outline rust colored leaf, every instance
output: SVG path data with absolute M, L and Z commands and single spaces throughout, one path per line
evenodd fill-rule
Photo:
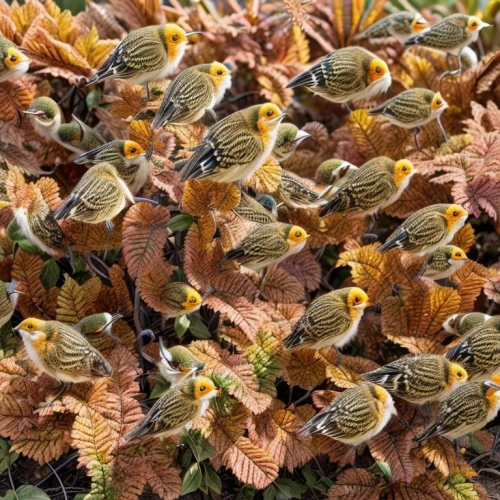
M 328 496 L 329 500 L 377 500 L 379 497 L 379 491 L 377 487 L 379 483 L 378 479 L 372 474 L 364 469 L 354 468 L 342 472 L 338 475 L 334 484 L 328 491 Z

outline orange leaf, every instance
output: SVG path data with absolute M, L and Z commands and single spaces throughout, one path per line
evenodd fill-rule
M 338 475 L 334 484 L 328 491 L 328 500 L 378 500 L 380 493 L 378 488 L 379 480 L 372 474 L 365 469 L 353 468 L 342 472 Z

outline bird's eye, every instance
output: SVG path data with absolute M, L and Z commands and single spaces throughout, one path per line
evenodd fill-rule
M 11 55 L 10 60 L 11 62 L 15 62 L 17 60 L 17 56 L 13 55 Z
M 204 392 L 206 389 L 206 387 L 204 386 L 200 386 L 199 390 L 200 392 Z
M 407 170 L 407 167 L 403 167 L 402 170 L 404 172 L 408 171 Z
M 296 231 L 295 233 L 295 237 L 298 238 L 302 236 L 302 233 L 300 231 Z
M 130 147 L 129 153 L 134 153 L 138 150 L 134 147 L 132 147 L 131 149 Z
M 223 71 L 222 70 L 218 70 L 217 73 L 217 75 L 222 75 L 223 73 Z
M 179 36 L 177 35 L 173 35 L 172 37 L 172 41 L 176 42 L 177 40 L 178 42 Z
M 459 214 L 459 212 L 457 211 L 453 211 L 453 217 L 457 217 Z
M 26 325 L 27 329 L 33 329 L 33 325 L 30 323 Z
M 354 303 L 359 303 L 361 300 L 362 299 L 358 296 L 356 296 L 354 300 L 356 302 Z
M 375 69 L 376 73 L 380 74 L 382 72 L 382 68 L 379 66 L 378 65 Z
M 270 109 L 268 110 L 267 111 L 267 116 L 272 116 L 274 113 L 275 112 L 271 109 Z
M 471 25 L 473 27 L 477 27 L 477 23 L 476 22 L 472 22 Z
M 439 107 L 442 103 L 442 101 L 438 99 L 436 102 L 436 103 Z
M 192 297 L 190 300 L 191 303 L 196 303 L 197 301 L 196 297 Z
M 461 253 L 457 253 L 456 256 L 458 257 L 462 257 L 462 254 Z
M 457 372 L 457 378 L 462 378 L 463 375 L 462 372 Z

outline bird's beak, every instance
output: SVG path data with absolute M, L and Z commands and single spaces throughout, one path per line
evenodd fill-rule
M 154 149 L 153 145 L 150 145 L 150 146 L 147 151 L 146 153 L 146 157 L 149 161 L 151 159 Z
M 302 130 L 299 130 L 293 142 L 299 143 L 303 140 L 311 136 L 310 134 Z
M 480 27 L 480 28 L 484 28 L 492 26 L 493 25 L 482 21 L 481 20 Z
M 192 31 L 190 32 L 186 32 L 186 37 L 189 37 L 193 35 L 199 35 L 203 36 L 203 32 L 199 31 Z
M 25 110 L 22 112 L 29 115 L 38 116 L 43 115 L 44 113 L 44 112 L 40 110 L 37 110 L 29 108 Z
M 487 386 L 496 390 L 500 390 L 500 385 L 495 382 L 491 380 L 488 380 L 484 382 L 486 386 Z
M 279 123 L 286 115 L 287 117 L 287 113 L 282 113 L 276 117 L 268 122 L 268 123 L 272 124 Z

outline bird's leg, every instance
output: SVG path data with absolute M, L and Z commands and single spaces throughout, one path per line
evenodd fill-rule
M 341 365 L 343 360 L 343 355 L 340 350 L 335 347 L 334 348 L 335 350 L 337 355 L 337 359 L 335 363 L 334 362 L 334 366 L 338 366 L 337 367 Z
M 444 139 L 447 144 L 448 142 L 448 137 L 441 122 L 440 117 L 438 117 L 437 120 L 438 125 L 440 129 Z
M 70 383 L 66 383 L 61 381 L 58 387 L 60 388 L 58 392 L 54 398 L 48 403 L 41 403 L 40 406 L 42 408 L 47 408 L 52 406 L 52 405 L 63 393 L 64 392 L 70 388 L 72 384 Z
M 414 129 L 413 135 L 415 144 L 418 151 L 422 151 L 421 150 L 418 140 L 418 134 L 420 133 L 421 129 L 422 128 L 418 127 Z
M 262 293 L 266 279 L 268 275 L 268 267 L 264 268 L 260 275 L 261 279 L 258 289 L 257 293 L 254 300 L 256 300 Z
M 215 122 L 219 121 L 218 120 L 218 118 L 215 112 L 211 109 L 207 109 L 206 112 L 212 119 Z
M 113 231 L 115 226 L 114 225 L 112 221 L 108 220 L 105 223 L 107 236 L 109 237 L 109 234 Z
M 350 113 L 352 113 L 354 110 L 349 102 L 345 102 L 344 104 L 343 102 L 343 107 Z
M 310 388 L 303 396 L 296 401 L 295 400 L 294 405 L 295 407 L 304 401 L 309 398 L 312 393 L 316 388 L 318 386 L 313 386 L 315 387 Z
M 155 200 L 150 199 L 141 197 L 134 197 L 134 201 L 135 203 L 139 203 L 142 202 L 151 204 L 155 206 L 159 206 L 159 202 Z
M 439 79 L 438 82 L 439 85 L 444 78 L 448 76 L 455 76 L 460 74 L 462 70 L 462 64 L 461 55 L 462 51 L 461 50 L 457 56 L 456 56 L 458 60 L 458 69 L 456 70 L 449 70 L 442 74 Z M 449 53 L 447 56 L 447 61 L 448 67 L 449 69 L 448 59 Z
M 146 98 L 145 96 L 144 101 L 150 101 L 150 94 L 149 85 L 150 84 L 146 83 L 143 85 L 146 92 Z

